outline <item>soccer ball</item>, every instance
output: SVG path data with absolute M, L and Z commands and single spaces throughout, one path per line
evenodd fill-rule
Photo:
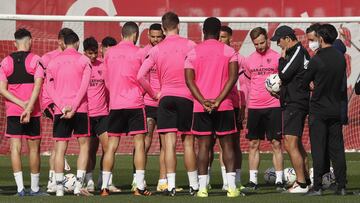
M 264 173 L 264 179 L 266 183 L 271 184 L 275 184 L 276 179 L 276 175 L 275 170 L 272 166 L 272 168 L 268 168 Z
M 285 182 L 289 185 L 293 185 L 295 183 L 296 179 L 296 174 L 294 168 L 285 168 L 284 171 L 284 178 Z
M 324 189 L 329 188 L 332 183 L 335 183 L 335 177 L 333 167 L 330 167 L 330 172 L 327 173 L 323 175 L 322 179 L 322 183 Z M 310 168 L 309 173 L 312 184 L 313 184 L 314 178 L 313 168 Z
M 273 93 L 278 93 L 280 91 L 281 81 L 278 75 L 279 74 L 272 74 L 268 76 L 265 81 L 265 86 L 268 92 Z
M 70 173 L 65 175 L 63 183 L 65 192 L 72 192 L 74 190 L 76 182 L 76 176 L 74 174 Z

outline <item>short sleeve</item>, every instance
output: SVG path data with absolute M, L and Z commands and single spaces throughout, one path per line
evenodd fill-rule
M 224 54 L 225 56 L 230 58 L 229 62 L 234 62 L 238 61 L 238 58 L 237 53 L 232 47 L 225 45 L 224 50 Z
M 10 70 L 8 69 L 10 69 L 9 58 L 7 57 L 5 58 L 4 58 L 0 65 L 0 81 L 4 81 L 7 82 L 7 78 L 10 74 Z
M 35 80 L 37 78 L 44 78 L 45 66 L 44 68 L 43 62 L 39 56 L 38 55 L 34 55 L 31 60 L 30 64 L 30 68 L 33 72 Z
M 188 69 L 195 69 L 195 67 L 194 63 L 196 58 L 196 53 L 195 49 L 192 49 L 187 55 L 185 59 L 185 67 L 183 68 Z

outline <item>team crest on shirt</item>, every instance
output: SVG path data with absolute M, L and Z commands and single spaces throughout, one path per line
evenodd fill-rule
M 267 60 L 266 60 L 268 64 L 270 64 L 272 59 L 271 58 L 267 58 Z
M 99 75 L 102 75 L 102 70 L 99 70 L 97 71 Z

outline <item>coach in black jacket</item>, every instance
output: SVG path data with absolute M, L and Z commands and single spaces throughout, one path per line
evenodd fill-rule
M 346 194 L 345 188 L 346 182 L 346 169 L 344 145 L 342 130 L 341 115 L 341 106 L 343 79 L 346 69 L 346 63 L 344 55 L 334 48 L 332 45 L 337 37 L 337 31 L 333 25 L 328 24 L 324 24 L 316 31 L 317 35 L 320 40 L 320 49 L 310 61 L 304 78 L 303 89 L 309 89 L 310 82 L 314 81 L 314 90 L 310 101 L 309 120 L 309 125 L 311 148 L 312 156 L 313 160 L 314 176 L 313 190 L 309 191 L 306 195 L 313 196 L 322 194 L 322 177 L 324 169 L 324 162 L 328 148 L 329 156 L 333 164 L 337 187 L 336 194 L 342 195 Z
M 279 62 L 278 72 L 282 83 L 280 94 L 280 101 L 283 108 L 283 123 L 284 145 L 286 150 L 289 154 L 292 163 L 297 177 L 296 183 L 287 191 L 290 193 L 305 193 L 309 191 L 310 180 L 306 165 L 308 165 L 307 156 L 301 141 L 306 117 L 308 113 L 310 92 L 311 91 L 301 88 L 308 61 L 311 58 L 306 50 L 297 39 L 294 30 L 287 26 L 280 26 L 275 32 L 275 33 L 271 40 L 276 42 L 282 49 L 282 53 Z

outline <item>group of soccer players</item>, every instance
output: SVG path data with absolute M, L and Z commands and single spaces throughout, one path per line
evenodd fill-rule
M 18 50 L 1 61 L 0 78 L 0 92 L 6 99 L 6 109 L 7 123 L 6 136 L 10 138 L 12 166 L 19 196 L 30 195 L 34 196 L 45 195 L 39 188 L 40 154 L 40 117 L 42 112 L 53 121 L 53 139 L 55 143 L 50 165 L 48 192 L 56 192 L 56 196 L 64 196 L 64 160 L 69 140 L 77 138 L 80 150 L 78 155 L 76 180 L 74 195 L 90 196 L 95 189 L 92 173 L 96 163 L 96 154 L 100 142 L 103 151 L 100 163 L 99 187 L 101 197 L 120 190 L 112 185 L 112 172 L 115 161 L 115 154 L 122 136 L 132 136 L 134 141 L 133 162 L 134 166 L 133 195 L 148 196 L 153 194 L 147 189 L 145 178 L 147 157 L 155 127 L 159 133 L 161 145 L 158 190 L 169 196 L 176 196 L 176 155 L 177 137 L 181 136 L 184 152 L 184 161 L 189 181 L 189 194 L 207 198 L 210 187 L 210 175 L 214 145 L 218 139 L 221 151 L 222 175 L 227 197 L 235 197 L 258 189 L 257 177 L 260 159 L 260 140 L 266 139 L 271 142 L 273 153 L 273 162 L 276 173 L 276 190 L 292 193 L 306 193 L 310 195 L 321 195 L 321 177 L 329 166 L 329 162 L 323 159 L 328 152 L 334 166 L 339 192 L 346 188 L 345 159 L 341 153 L 343 142 L 337 145 L 336 156 L 328 144 L 328 127 L 340 140 L 337 112 L 315 111 L 325 107 L 316 103 L 323 98 L 317 89 L 325 85 L 315 77 L 324 64 L 319 56 L 314 63 L 305 48 L 297 41 L 294 30 L 287 26 L 279 27 L 272 38 L 283 50 L 281 55 L 270 48 L 267 31 L 259 26 L 250 31 L 250 36 L 256 51 L 247 57 L 240 56 L 230 45 L 233 31 L 227 26 L 222 26 L 220 20 L 214 17 L 207 18 L 203 25 L 204 41 L 198 44 L 179 35 L 179 18 L 174 12 L 168 12 L 162 16 L 162 24 L 152 24 L 149 29 L 149 44 L 143 48 L 135 46 L 139 36 L 139 26 L 133 22 L 124 23 L 121 32 L 122 40 L 118 43 L 109 36 L 102 41 L 102 57 L 98 57 L 98 43 L 92 36 L 83 41 L 84 53 L 78 53 L 79 37 L 73 30 L 64 27 L 59 33 L 59 48 L 40 57 L 31 52 L 31 33 L 25 29 L 15 31 L 15 45 Z M 325 127 L 321 130 L 310 127 L 310 133 L 324 134 L 322 139 L 310 134 L 316 145 L 311 148 L 318 153 L 312 158 L 318 161 L 314 166 L 314 190 L 309 190 L 308 160 L 300 139 L 309 109 L 309 102 L 314 122 Z M 245 105 L 248 109 L 247 134 L 249 141 L 249 183 L 242 187 L 240 178 L 242 161 L 239 138 L 245 113 Z M 31 178 L 31 190 L 27 195 L 24 188 L 20 153 L 21 155 L 21 138 L 26 138 L 29 147 Z M 298 180 L 287 190 L 283 181 L 283 158 L 281 143 L 284 134 L 284 146 L 289 154 Z M 317 39 L 308 40 L 319 42 L 320 52 L 335 40 L 331 25 L 326 24 L 313 29 Z M 266 91 L 264 81 L 272 73 L 279 73 L 282 83 L 281 94 Z M 332 57 L 339 58 L 338 67 L 343 65 L 340 54 L 332 53 Z M 194 138 L 198 140 L 198 153 L 194 152 Z M 310 91 L 314 91 L 315 101 L 310 101 Z M 333 76 L 334 91 L 339 83 Z M 338 95 L 334 95 L 333 104 L 337 103 Z M 235 83 L 240 82 L 240 94 Z M 336 73 L 344 76 L 342 68 Z

